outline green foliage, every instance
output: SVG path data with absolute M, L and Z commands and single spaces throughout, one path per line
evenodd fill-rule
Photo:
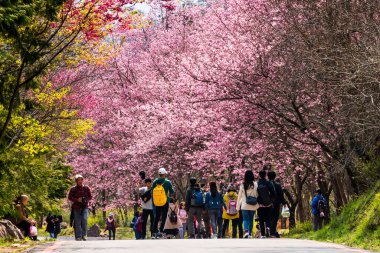
M 312 231 L 312 223 L 310 222 L 306 222 L 304 223 L 297 223 L 295 228 L 291 229 L 289 235 L 294 238 L 302 238 L 302 236 Z
M 49 83 L 44 89 L 37 89 L 30 93 L 28 98 L 34 106 L 19 106 L 15 111 L 10 123 L 11 128 L 8 132 L 11 140 L 7 147 L 3 148 L 0 153 L 0 217 L 13 213 L 13 202 L 16 197 L 22 194 L 30 196 L 29 213 L 35 219 L 50 212 L 56 212 L 60 207 L 61 199 L 66 197 L 66 191 L 72 183 L 70 176 L 72 168 L 66 165 L 64 160 L 66 148 L 80 143 L 93 126 L 92 122 L 78 118 L 75 111 L 67 109 L 65 99 L 69 91 L 68 89 L 62 89 L 56 92 Z M 4 107 L 0 106 L 0 116 L 5 111 Z
M 290 232 L 290 236 L 296 238 L 305 238 L 317 240 L 344 244 L 350 246 L 363 248 L 373 250 L 380 250 L 380 182 L 378 182 L 374 188 L 367 193 L 350 202 L 347 206 L 344 207 L 339 215 L 332 216 L 330 224 L 326 225 L 322 230 L 315 232 L 311 232 L 311 224 L 309 223 L 300 225 L 299 228 L 294 229 Z
M 101 212 L 97 212 L 95 216 L 91 214 L 89 215 L 88 224 L 89 227 L 95 224 L 98 224 L 102 230 L 103 228 L 104 230 L 105 224 L 105 220 L 104 220 Z

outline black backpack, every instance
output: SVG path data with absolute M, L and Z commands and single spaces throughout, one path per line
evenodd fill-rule
M 268 186 L 266 185 L 268 184 L 259 184 L 258 187 L 258 194 L 261 199 L 262 205 L 267 206 L 271 205 L 272 203 L 272 202 Z
M 147 203 L 152 197 L 152 193 L 151 189 L 149 190 L 148 190 L 144 193 L 141 195 L 141 198 L 144 203 Z
M 323 199 L 319 199 L 318 201 L 317 208 L 317 213 L 320 218 L 323 218 L 325 215 L 325 211 L 326 207 L 325 202 Z
M 177 213 L 170 208 L 170 212 L 171 211 L 169 215 L 169 221 L 173 224 L 177 224 L 178 220 L 178 218 Z

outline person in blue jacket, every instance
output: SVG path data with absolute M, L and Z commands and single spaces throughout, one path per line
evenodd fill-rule
M 327 206 L 328 204 L 325 198 L 324 198 L 320 189 L 319 189 L 315 191 L 314 196 L 311 203 L 313 218 L 313 230 L 316 231 L 322 228 L 323 224 L 323 220 L 326 214 Z
M 211 182 L 209 183 L 210 189 L 210 191 L 206 193 L 205 202 L 205 208 L 208 212 L 213 232 L 212 238 L 214 239 L 217 238 L 218 233 L 217 232 L 218 219 L 219 213 L 222 207 L 226 207 L 226 205 L 223 198 L 223 195 L 218 191 L 216 182 Z

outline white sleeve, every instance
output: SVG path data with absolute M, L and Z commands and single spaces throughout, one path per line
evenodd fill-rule
M 140 187 L 142 188 L 139 188 L 138 192 L 139 190 L 139 194 L 144 194 L 145 192 L 145 187 Z

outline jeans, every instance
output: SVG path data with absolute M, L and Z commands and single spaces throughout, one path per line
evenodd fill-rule
M 142 216 L 142 239 L 145 239 L 146 237 L 146 233 L 148 217 L 149 217 L 150 221 L 150 229 L 151 235 L 152 235 L 154 219 L 154 214 L 153 210 L 145 209 L 143 209 Z
M 135 236 L 136 240 L 140 240 L 142 237 L 142 233 L 135 231 Z
M 195 234 L 194 229 L 195 231 L 194 224 L 194 216 L 195 216 L 198 223 L 199 224 L 198 235 L 197 237 L 199 238 L 201 237 L 200 232 L 201 231 L 202 213 L 203 208 L 201 207 L 190 207 L 188 217 L 188 234 L 190 238 L 194 238 Z
M 115 240 L 116 232 L 116 228 L 109 228 L 108 231 L 109 235 L 109 239 L 110 241 L 112 237 L 114 241 Z
M 212 231 L 213 235 L 217 235 L 217 226 L 218 221 L 219 209 L 209 209 L 208 212 L 209 216 L 212 229 Z
M 183 227 L 178 229 L 180 230 L 179 231 L 180 239 L 184 239 L 185 234 L 187 227 L 187 223 L 183 222 L 182 223 Z
M 154 220 L 153 229 L 153 233 L 163 232 L 169 208 L 169 204 L 168 202 L 163 206 L 155 206 L 154 211 Z M 160 229 L 158 231 L 158 224 L 161 219 Z
M 244 227 L 245 231 L 249 233 L 250 237 L 252 234 L 253 226 L 255 211 L 247 210 L 242 210 L 243 219 Z
M 57 238 L 57 233 L 56 235 L 53 231 L 53 233 L 49 233 L 51 239 L 52 238 Z
M 313 231 L 318 231 L 316 230 L 322 229 L 323 223 L 323 219 L 322 219 L 317 215 L 313 215 Z
M 87 234 L 87 223 L 89 212 L 88 208 L 84 208 L 86 209 L 74 209 L 74 219 L 75 235 L 76 239 L 85 237 Z
M 261 236 L 265 236 L 274 235 L 273 227 L 272 225 L 273 207 L 260 207 L 258 210 L 258 215 L 261 233 Z M 270 231 L 267 231 L 267 228 L 270 228 Z

